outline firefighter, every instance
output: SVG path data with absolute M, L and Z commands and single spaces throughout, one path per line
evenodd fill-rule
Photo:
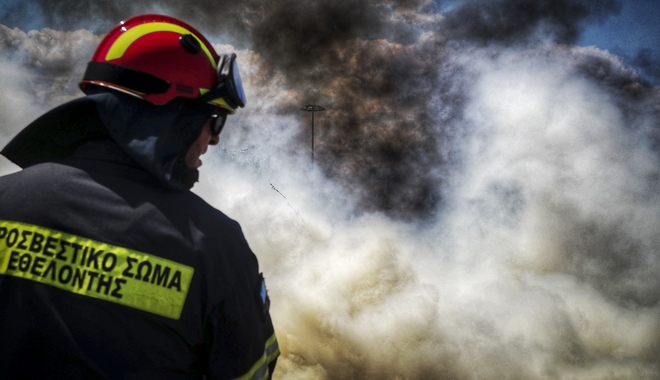
M 255 258 L 238 224 L 189 191 L 198 178 L 198 170 L 208 146 L 216 144 L 227 117 L 246 104 L 235 54 L 219 56 L 207 39 L 189 24 L 169 16 L 148 14 L 132 17 L 113 28 L 101 41 L 79 85 L 86 96 L 67 102 L 36 119 L 7 144 L 1 153 L 23 170 L 0 178 L 0 378 L 133 379 L 262 379 L 271 378 L 279 351 L 269 312 L 269 298 Z

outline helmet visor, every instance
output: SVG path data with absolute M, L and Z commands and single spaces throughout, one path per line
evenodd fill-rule
M 233 91 L 236 102 L 240 107 L 244 107 L 246 103 L 246 97 L 244 91 L 235 53 L 231 58 L 229 75 L 228 76 L 232 78 L 228 83 L 230 88 L 233 87 Z

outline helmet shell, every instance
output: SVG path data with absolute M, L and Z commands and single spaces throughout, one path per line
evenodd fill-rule
M 120 85 L 107 80 L 98 80 L 87 77 L 80 82 L 80 87 L 86 94 L 90 85 L 105 86 L 137 96 L 155 105 L 162 105 L 178 97 L 189 98 L 198 98 L 217 83 L 217 68 L 219 56 L 206 38 L 194 28 L 185 22 L 169 16 L 154 14 L 146 14 L 133 17 L 121 22 L 108 32 L 95 51 L 91 61 L 113 64 L 157 77 L 169 83 L 169 88 L 163 93 L 143 93 L 124 83 Z M 214 105 L 224 108 L 227 112 L 234 113 L 234 109 L 221 99 L 212 101 Z

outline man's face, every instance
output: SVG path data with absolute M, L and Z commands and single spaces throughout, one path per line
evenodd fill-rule
M 211 131 L 210 118 L 204 125 L 200 134 L 190 147 L 186 155 L 185 160 L 186 165 L 190 168 L 195 169 L 199 168 L 202 164 L 200 157 L 206 152 L 209 145 L 216 145 L 219 141 L 219 136 L 212 135 Z

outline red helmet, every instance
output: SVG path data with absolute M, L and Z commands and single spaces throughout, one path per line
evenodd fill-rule
M 238 107 L 243 107 L 246 101 L 236 61 L 236 55 L 218 55 L 207 39 L 193 27 L 182 21 L 165 15 L 148 14 L 133 17 L 115 26 L 102 40 L 88 65 L 86 73 L 79 85 L 82 91 L 87 93 L 90 85 L 97 85 L 111 88 L 137 96 L 153 104 L 162 105 L 176 98 L 191 98 L 211 103 L 229 113 L 233 114 Z

